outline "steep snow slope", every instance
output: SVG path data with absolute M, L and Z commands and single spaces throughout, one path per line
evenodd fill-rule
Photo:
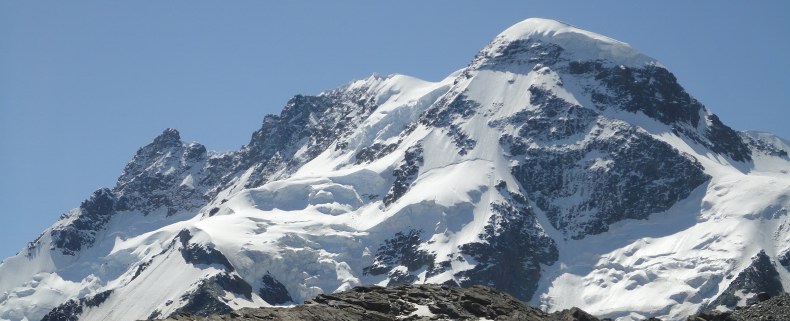
M 223 312 L 247 306 L 284 305 L 362 284 L 438 283 L 493 286 L 551 311 L 578 305 L 593 314 L 627 320 L 656 315 L 676 320 L 700 309 L 731 308 L 761 292 L 780 293 L 790 285 L 790 233 L 786 209 L 790 206 L 789 143 L 767 133 L 736 133 L 681 88 L 669 70 L 626 44 L 552 20 L 528 19 L 501 33 L 464 68 L 435 84 L 403 75 L 372 76 L 317 96 L 294 96 L 279 116 L 269 115 L 241 151 L 223 154 L 208 152 L 202 145 L 181 143 L 177 130 L 168 129 L 136 154 L 113 189 L 102 189 L 62 218 L 18 254 L 0 263 L 0 320 L 64 320 L 145 319 L 186 311 L 198 313 Z

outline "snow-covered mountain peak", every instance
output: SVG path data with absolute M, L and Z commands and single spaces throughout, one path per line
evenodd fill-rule
M 626 43 L 598 34 L 578 28 L 566 23 L 551 19 L 537 18 L 529 18 L 512 26 L 501 33 L 481 52 L 482 55 L 493 57 L 516 54 L 525 51 L 541 52 L 560 55 L 571 61 L 599 61 L 631 67 L 641 67 L 645 65 L 659 64 L 656 60 L 641 53 Z M 554 46 L 558 47 L 561 52 L 555 52 Z
M 604 317 L 641 320 L 646 316 L 667 316 L 674 320 L 700 309 L 730 307 L 754 294 L 790 287 L 790 163 L 788 142 L 768 134 L 733 131 L 680 86 L 672 73 L 624 43 L 552 20 L 529 19 L 501 33 L 464 68 L 435 83 L 403 75 L 374 75 L 316 95 L 294 95 L 278 115 L 267 115 L 246 146 L 237 151 L 214 154 L 198 143 L 183 143 L 177 130 L 168 129 L 136 152 L 113 189 L 101 189 L 64 216 L 17 255 L 0 263 L 0 320 L 117 320 L 155 318 L 181 312 L 201 314 L 231 311 L 245 306 L 280 305 L 363 284 L 438 283 L 457 285 L 486 284 L 552 310 L 578 305 Z

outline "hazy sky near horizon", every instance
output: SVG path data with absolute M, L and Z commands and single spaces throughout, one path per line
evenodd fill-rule
M 277 113 L 293 94 L 314 94 L 375 73 L 383 74 L 400 73 L 435 81 L 465 66 L 479 49 L 505 28 L 528 17 L 554 18 L 620 40 L 661 61 L 691 93 L 734 129 L 768 131 L 790 139 L 790 76 L 790 1 L 669 1 L 653 2 L 619 1 L 340 1 L 170 1 L 0 1 L 0 223 L 0 259 L 10 256 L 98 188 L 111 187 L 137 149 L 148 143 L 166 127 L 177 128 L 185 141 L 197 141 L 216 151 L 234 150 L 245 144 L 266 113 Z

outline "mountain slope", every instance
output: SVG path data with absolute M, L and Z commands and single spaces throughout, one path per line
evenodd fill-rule
M 409 283 L 485 284 L 552 311 L 577 306 L 597 316 L 629 319 L 655 315 L 677 319 L 701 309 L 729 308 L 767 290 L 782 292 L 790 283 L 790 233 L 786 217 L 790 201 L 790 163 L 788 142 L 768 134 L 735 132 L 685 91 L 665 67 L 626 44 L 552 20 L 528 19 L 504 31 L 474 57 L 468 66 L 436 83 L 401 75 L 373 76 L 315 96 L 295 96 L 278 116 L 268 115 L 246 146 L 235 152 L 215 154 L 199 144 L 181 142 L 178 132 L 170 128 L 136 153 L 113 188 L 99 190 L 16 255 L 0 263 L 0 319 L 63 320 L 141 319 L 167 316 L 177 312 L 212 313 L 248 307 L 289 304 L 364 284 L 391 285 Z

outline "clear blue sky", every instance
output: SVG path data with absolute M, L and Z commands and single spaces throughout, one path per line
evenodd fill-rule
M 167 126 L 179 129 L 185 141 L 199 141 L 214 150 L 234 150 L 245 144 L 266 113 L 277 113 L 293 94 L 313 94 L 374 73 L 401 73 L 435 81 L 466 65 L 478 50 L 503 29 L 528 17 L 555 18 L 629 43 L 639 50 L 662 61 L 678 77 L 682 85 L 736 130 L 766 130 L 790 139 L 790 79 L 790 1 L 388 1 L 20 1 L 0 1 L 0 237 L 0 258 L 12 255 L 98 187 L 112 187 L 123 167 L 139 147 L 148 143 Z

